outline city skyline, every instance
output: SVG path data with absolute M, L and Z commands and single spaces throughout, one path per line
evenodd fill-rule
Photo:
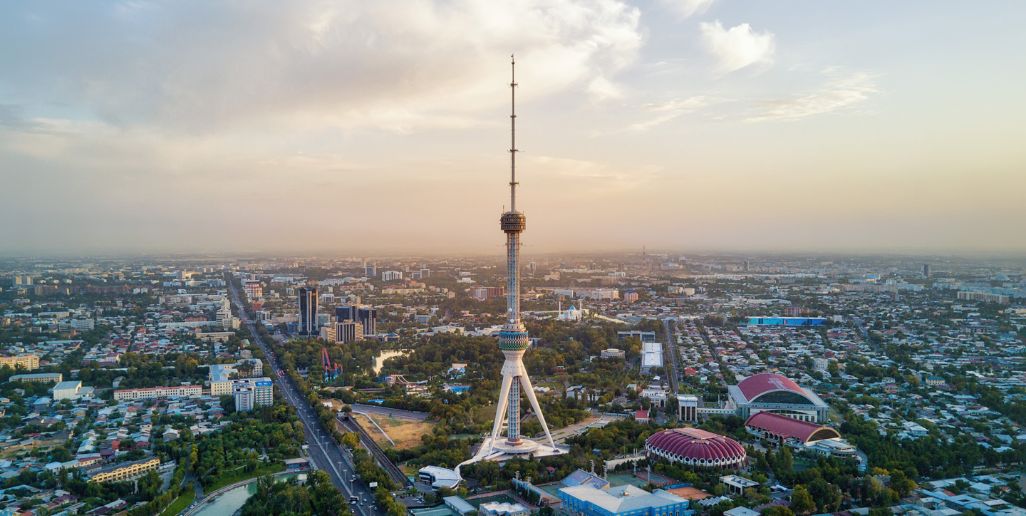
M 2 256 L 231 252 L 378 254 L 502 254 L 491 235 L 501 193 L 493 178 L 506 167 L 499 154 L 505 148 L 503 57 L 515 51 L 523 61 L 525 120 L 520 172 L 529 180 L 522 209 L 536 221 L 524 254 L 638 250 L 761 252 L 1023 254 L 1026 242 L 1017 226 L 1026 219 L 1024 153 L 1016 139 L 1026 108 L 1017 91 L 1026 78 L 1025 36 L 1017 27 L 1026 6 L 870 2 L 822 9 L 812 2 L 787 6 L 723 0 L 523 2 L 500 6 L 470 0 L 451 4 L 426 1 L 406 6 L 309 3 L 235 5 L 145 2 L 51 6 L 18 2 L 0 10 L 0 177 L 9 193 L 0 211 Z

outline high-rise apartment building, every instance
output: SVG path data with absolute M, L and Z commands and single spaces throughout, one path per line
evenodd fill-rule
M 300 287 L 298 291 L 299 317 L 299 335 L 314 336 L 318 335 L 317 305 L 318 303 L 318 291 L 316 287 Z
M 475 300 L 483 302 L 495 298 L 501 297 L 505 295 L 503 287 L 476 286 L 471 288 L 469 291 L 469 296 Z
M 255 405 L 255 390 L 254 386 L 244 383 L 237 384 L 233 384 L 233 396 L 236 412 L 243 412 L 252 411 Z
M 262 284 L 258 281 L 246 281 L 243 286 L 247 299 L 252 300 L 257 299 L 263 297 L 263 293 Z
M 273 381 L 269 378 L 264 377 L 260 378 L 248 378 L 235 380 L 233 386 L 233 395 L 236 411 L 242 412 L 246 411 L 250 411 L 255 408 L 269 406 L 273 405 Z

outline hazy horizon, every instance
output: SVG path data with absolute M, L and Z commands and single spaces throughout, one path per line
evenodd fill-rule
M 783 5 L 748 0 L 577 0 L 512 2 L 421 0 L 407 3 L 320 2 L 77 2 L 69 4 L 10 3 L 0 7 L 0 175 L 5 194 L 0 209 L 0 256 L 157 254 L 502 255 L 504 239 L 497 220 L 508 198 L 509 53 L 516 52 L 518 64 L 518 205 L 527 213 L 524 254 L 648 251 L 996 256 L 1026 256 L 1026 150 L 1020 141 L 1026 113 L 1026 34 L 1020 29 L 1026 5 L 875 1 L 826 6 L 810 0 Z

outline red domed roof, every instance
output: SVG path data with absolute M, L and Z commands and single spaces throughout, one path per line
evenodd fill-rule
M 686 459 L 694 460 L 739 462 L 745 459 L 746 452 L 743 446 L 731 438 L 696 428 L 687 427 L 660 431 L 654 434 L 646 440 L 646 448 Z
M 796 439 L 804 443 L 831 438 L 840 438 L 840 434 L 835 430 L 827 426 L 798 420 L 787 416 L 769 412 L 760 412 L 749 417 L 745 424 L 748 427 L 759 430 L 783 439 Z
M 747 400 L 751 401 L 760 396 L 769 392 L 785 390 L 791 391 L 806 397 L 804 390 L 793 381 L 781 375 L 773 373 L 761 373 L 749 377 L 739 382 L 738 387 Z

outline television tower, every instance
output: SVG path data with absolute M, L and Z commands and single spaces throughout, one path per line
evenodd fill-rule
M 515 101 L 515 59 L 511 55 L 511 146 L 509 150 L 511 160 L 510 209 L 501 215 L 500 226 L 506 237 L 507 263 L 507 322 L 499 333 L 499 347 L 506 358 L 501 370 L 502 384 L 491 436 L 489 454 L 497 449 L 507 454 L 518 454 L 531 453 L 538 449 L 538 444 L 520 435 L 520 402 L 522 389 L 543 429 L 553 452 L 559 453 L 548 428 L 523 362 L 523 356 L 530 344 L 528 332 L 520 317 L 520 285 L 519 268 L 520 234 L 526 229 L 526 216 L 516 209 L 516 182 Z M 504 419 L 508 422 L 506 440 L 498 443 Z

